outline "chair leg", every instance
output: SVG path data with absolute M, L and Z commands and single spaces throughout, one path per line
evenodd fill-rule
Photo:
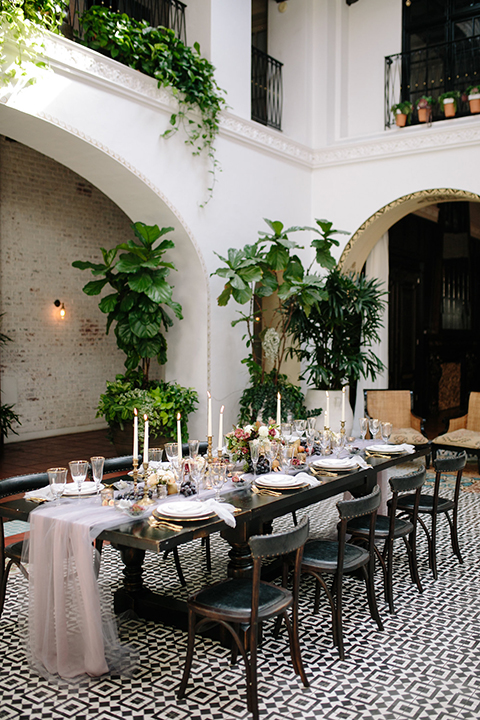
M 390 613 L 394 615 L 393 586 L 393 547 L 394 543 L 392 537 L 387 543 L 386 563 L 385 586 L 385 599 L 388 604 Z
M 250 636 L 250 656 L 247 671 L 247 700 L 249 697 L 249 709 L 252 714 L 254 720 L 259 720 L 258 699 L 257 666 L 257 627 L 251 629 Z
M 453 510 L 453 518 L 450 517 L 447 511 L 446 516 L 449 523 L 450 529 L 451 540 L 452 548 L 454 553 L 457 557 L 460 564 L 465 564 L 462 557 L 458 540 L 457 520 L 458 514 L 458 509 L 456 505 Z
M 6 590 L 7 582 L 9 574 L 13 561 L 9 560 L 7 564 L 3 567 L 3 557 L 2 560 L 2 569 L 3 571 L 1 575 L 0 590 L 0 618 L 2 616 L 5 600 L 6 594 Z
M 206 568 L 208 573 L 212 573 L 211 557 L 211 553 L 210 536 L 205 537 L 205 542 L 206 564 Z
M 406 547 L 411 579 L 417 586 L 419 593 L 423 593 L 423 586 L 422 586 L 418 570 L 416 546 L 416 532 L 414 531 L 408 538 L 404 537 L 403 539 Z
M 293 623 L 291 623 L 287 612 L 285 612 L 278 618 L 284 617 L 287 628 L 289 640 L 290 652 L 293 666 L 296 674 L 300 676 L 302 682 L 305 687 L 309 687 L 309 682 L 305 672 L 302 660 L 298 635 L 298 609 L 297 612 L 293 611 Z
M 195 637 L 195 613 L 190 607 L 188 610 L 188 637 L 187 652 L 182 680 L 177 695 L 178 699 L 183 698 L 189 678 L 192 662 L 194 649 Z
M 383 631 L 384 627 L 380 616 L 378 610 L 376 599 L 373 576 L 373 568 L 367 570 L 364 566 L 362 569 L 366 585 L 367 595 L 370 613 L 372 618 L 377 624 L 379 630 Z
M 435 581 L 438 577 L 436 557 L 436 536 L 437 516 L 436 512 L 432 514 L 431 528 L 431 532 L 429 546 L 429 562 Z

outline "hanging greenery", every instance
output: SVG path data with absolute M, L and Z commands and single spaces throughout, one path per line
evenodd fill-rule
M 155 78 L 159 87 L 171 86 L 178 103 L 178 111 L 170 116 L 170 128 L 162 135 L 167 138 L 182 127 L 187 135 L 186 143 L 192 147 L 194 156 L 206 151 L 212 163 L 212 181 L 208 190 L 210 199 L 219 165 L 215 155 L 214 143 L 219 129 L 219 115 L 226 102 L 214 76 L 214 66 L 200 55 L 200 46 L 196 42 L 192 49 L 176 37 L 173 30 L 161 27 L 150 27 L 145 20 L 138 21 L 125 14 L 115 13 L 103 6 L 93 5 L 79 18 L 83 31 L 83 43 L 89 47 L 109 54 L 113 59 Z M 191 118 L 194 110 L 200 112 L 201 120 Z

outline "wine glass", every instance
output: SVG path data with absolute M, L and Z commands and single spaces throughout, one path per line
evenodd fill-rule
M 198 454 L 199 448 L 199 440 L 188 440 L 189 455 L 191 458 L 195 458 Z
M 103 471 L 105 459 L 103 456 L 95 456 L 90 459 L 92 470 L 92 474 L 95 485 L 97 495 L 99 494 L 102 482 L 103 476 Z
M 287 443 L 281 447 L 282 459 L 282 467 L 286 472 L 291 466 L 292 462 L 294 455 L 293 456 L 294 450 L 294 446 Z
M 385 444 L 388 444 L 389 439 L 392 433 L 392 423 L 388 422 L 381 422 L 380 430 L 382 439 Z
M 67 468 L 61 467 L 55 467 L 47 469 L 48 479 L 49 479 L 50 491 L 53 497 L 56 505 L 58 501 L 63 494 L 65 489 L 67 473 Z
M 330 431 L 330 437 L 331 447 L 334 457 L 337 458 L 342 447 L 343 440 L 344 436 L 341 432 L 336 432 Z
M 314 429 L 308 428 L 307 427 L 306 436 L 306 442 L 307 452 L 308 456 L 311 456 L 313 451 L 314 444 L 316 431 Z
M 190 466 L 190 474 L 195 484 L 196 488 L 197 496 L 199 495 L 201 481 L 205 475 L 206 465 L 206 460 L 201 456 L 197 454 L 196 456 L 191 459 Z
M 210 472 L 210 478 L 212 486 L 215 488 L 215 494 L 214 499 L 219 502 L 220 498 L 220 491 L 226 479 L 227 462 L 220 459 L 216 459 L 212 464 Z M 257 458 L 258 461 L 258 455 Z M 255 465 L 256 468 L 256 462 Z
M 292 425 L 289 423 L 282 423 L 281 426 L 281 435 L 283 439 L 286 443 L 288 443 L 292 434 Z
M 306 421 L 304 420 L 295 420 L 294 423 L 294 432 L 297 437 L 301 439 L 306 428 Z
M 80 494 L 82 485 L 86 478 L 88 470 L 88 462 L 84 460 L 74 461 L 69 462 L 70 471 L 72 478 L 76 484 L 78 494 Z
M 368 420 L 370 434 L 372 439 L 375 439 L 379 431 L 380 427 L 380 423 L 378 419 L 373 418 L 369 418 L 369 422 Z
M 310 417 L 306 419 L 307 426 L 307 430 L 309 430 L 313 432 L 317 429 L 316 428 L 317 417 Z
M 249 441 L 250 453 L 251 460 L 254 472 L 254 480 L 256 477 L 256 470 L 259 457 L 259 452 L 260 446 L 258 440 Z
M 320 446 L 322 451 L 322 455 L 325 456 L 328 454 L 331 448 L 331 444 L 330 431 L 324 430 L 319 432 L 319 438 Z
M 170 464 L 171 464 L 176 460 L 174 459 L 178 459 L 178 444 L 176 443 L 167 443 L 165 446 L 165 450 L 167 458 Z
M 369 418 L 363 417 L 359 419 L 360 428 L 361 438 L 363 442 L 365 440 L 368 429 L 369 421 L 368 423 L 368 419 Z

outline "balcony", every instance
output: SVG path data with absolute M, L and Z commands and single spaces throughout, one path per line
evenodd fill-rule
M 385 57 L 385 128 L 389 128 L 395 122 L 391 109 L 392 105 L 404 101 L 410 101 L 415 109 L 417 100 L 424 95 L 431 96 L 436 100 L 443 93 L 449 91 L 459 91 L 461 95 L 465 93 L 467 86 L 480 84 L 480 34 L 452 42 L 439 44 Z M 457 104 L 456 117 L 469 115 L 469 105 L 467 100 L 462 98 Z M 432 118 L 434 122 L 444 119 L 443 108 L 436 102 L 433 107 Z M 412 115 L 412 124 L 419 124 L 415 110 Z
M 251 116 L 252 120 L 281 131 L 283 98 L 282 79 L 282 63 L 260 50 L 252 46 L 251 87 Z
M 64 34 L 72 40 L 74 36 L 82 38 L 82 30 L 77 21 L 84 11 L 95 5 L 104 5 L 114 12 L 123 13 L 136 20 L 146 20 L 151 27 L 163 26 L 174 30 L 177 37 L 186 45 L 185 4 L 177 0 L 112 0 L 106 3 L 99 0 L 71 0 L 64 29 Z

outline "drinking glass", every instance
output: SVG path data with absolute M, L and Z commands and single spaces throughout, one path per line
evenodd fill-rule
M 306 436 L 307 440 L 306 441 L 307 453 L 309 456 L 312 454 L 314 445 L 316 431 L 313 429 L 307 428 Z
M 206 460 L 201 456 L 197 455 L 193 457 L 190 463 L 190 474 L 196 486 L 197 496 L 199 495 L 201 482 L 205 474 L 206 466 Z
M 392 423 L 388 422 L 382 422 L 381 425 L 381 436 L 384 443 L 387 444 L 392 433 Z
M 157 464 L 161 462 L 162 458 L 163 450 L 162 448 L 149 448 L 148 454 L 149 458 L 149 463 L 153 462 L 157 463 Z
M 292 434 L 292 427 L 290 423 L 282 423 L 281 426 L 281 435 L 285 442 L 288 443 Z
M 330 431 L 330 439 L 332 452 L 335 458 L 337 458 L 342 447 L 344 436 L 341 432 L 336 432 Z
M 311 418 L 307 418 L 306 422 L 307 430 L 314 431 L 316 430 L 316 427 L 317 417 L 309 417 Z
M 178 444 L 176 443 L 167 443 L 165 446 L 165 450 L 168 461 L 169 461 L 171 465 L 173 461 L 178 458 Z
M 210 478 L 212 485 L 215 489 L 215 494 L 214 499 L 218 501 L 220 498 L 220 491 L 226 479 L 227 462 L 220 459 L 216 459 L 212 464 L 210 472 Z M 258 455 L 257 458 L 258 461 Z M 256 462 L 255 465 L 256 468 Z
M 294 423 L 294 430 L 295 434 L 298 438 L 302 438 L 304 432 L 306 428 L 306 420 L 295 420 Z
M 375 439 L 379 431 L 380 427 L 380 423 L 378 419 L 369 418 L 369 421 L 368 421 L 370 433 L 372 439 Z
M 323 457 L 328 454 L 331 448 L 331 444 L 330 431 L 322 430 L 319 434 L 319 439 L 320 445 L 322 452 Z
M 359 419 L 360 427 L 361 437 L 363 441 L 365 440 L 368 429 L 369 421 L 368 423 L 368 418 L 364 417 L 363 417 Z
M 92 470 L 92 474 L 95 485 L 97 495 L 99 494 L 102 482 L 103 476 L 103 471 L 105 459 L 103 456 L 95 456 L 90 459 Z
M 61 467 L 56 467 L 47 469 L 48 478 L 49 480 L 50 490 L 56 504 L 58 504 L 58 500 L 63 494 L 65 489 L 67 473 L 67 468 Z
M 286 471 L 291 467 L 292 461 L 294 456 L 293 454 L 294 450 L 294 446 L 287 443 L 281 447 L 282 459 L 282 469 Z
M 70 471 L 72 478 L 76 484 L 78 493 L 80 494 L 82 485 L 86 478 L 88 470 L 88 462 L 84 460 L 74 461 L 69 462 Z
M 198 454 L 199 448 L 199 440 L 189 440 L 188 443 L 189 450 L 189 454 L 191 458 L 195 458 Z
M 254 440 L 248 442 L 249 443 L 251 460 L 254 471 L 254 478 L 256 478 L 256 470 L 259 457 L 259 452 L 260 446 L 258 441 Z

